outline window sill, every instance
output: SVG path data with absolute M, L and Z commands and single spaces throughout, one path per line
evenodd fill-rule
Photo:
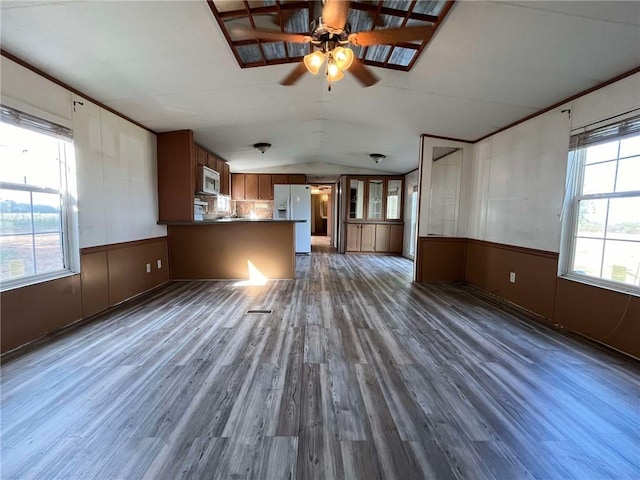
M 76 275 L 79 275 L 79 272 L 74 272 L 67 270 L 61 272 L 57 272 L 49 274 L 37 276 L 33 276 L 26 278 L 6 282 L 2 282 L 0 289 L 2 293 L 13 290 L 38 284 L 56 280 Z
M 617 284 L 606 281 L 604 281 L 594 278 L 581 275 L 571 274 L 565 274 L 563 275 L 559 275 L 559 278 L 574 282 L 615 292 L 636 297 L 640 297 L 640 288 L 632 286 L 628 286 L 623 284 Z

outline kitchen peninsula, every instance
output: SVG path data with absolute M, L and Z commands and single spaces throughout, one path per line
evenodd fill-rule
M 173 280 L 249 279 L 257 273 L 269 279 L 295 279 L 295 221 L 264 219 L 232 218 L 227 219 L 195 221 L 191 222 L 175 221 L 157 222 L 167 227 L 171 276 Z

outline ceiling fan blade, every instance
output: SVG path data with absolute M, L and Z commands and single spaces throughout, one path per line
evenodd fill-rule
M 281 85 L 286 86 L 290 86 L 296 83 L 307 71 L 307 69 L 303 62 L 300 62 L 295 69 L 290 72 L 280 83 Z
M 358 58 L 354 58 L 353 62 L 349 68 L 348 71 L 353 74 L 360 83 L 365 87 L 371 86 L 378 82 L 379 80 L 377 76 L 361 62 Z
M 322 20 L 324 25 L 331 28 L 336 29 L 341 31 L 345 26 L 348 20 L 348 16 L 350 5 L 349 0 L 325 0 L 325 2 L 322 11 Z
M 280 41 L 292 43 L 308 43 L 311 41 L 311 37 L 306 35 L 300 34 L 285 33 L 276 31 L 260 30 L 252 30 L 254 29 L 236 27 L 230 30 L 232 41 L 249 40 Z
M 426 26 L 404 27 L 360 32 L 349 35 L 349 41 L 355 45 L 360 46 L 367 46 L 379 44 L 387 44 L 391 45 L 416 40 L 427 40 L 433 35 L 434 29 L 432 25 L 424 25 Z

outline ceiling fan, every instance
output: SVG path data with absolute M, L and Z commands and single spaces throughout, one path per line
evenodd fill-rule
M 323 0 L 321 14 L 311 23 L 309 34 L 291 33 L 237 27 L 233 29 L 233 37 L 237 40 L 247 40 L 280 41 L 292 43 L 310 43 L 315 50 L 304 57 L 303 61 L 280 82 L 282 85 L 289 86 L 294 84 L 307 72 L 317 76 L 326 59 L 326 77 L 331 91 L 331 84 L 343 78 L 345 71 L 349 71 L 364 87 L 374 85 L 380 79 L 355 56 L 349 45 L 364 46 L 383 44 L 391 45 L 416 40 L 428 40 L 436 29 L 430 24 L 384 29 L 377 29 L 352 33 L 348 17 L 350 6 L 349 0 Z

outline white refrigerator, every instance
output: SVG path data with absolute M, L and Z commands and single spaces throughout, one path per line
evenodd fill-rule
M 274 203 L 273 218 L 277 220 L 304 220 L 295 224 L 295 233 L 296 253 L 303 254 L 309 254 L 311 251 L 311 193 L 309 185 L 279 185 L 277 183 L 274 187 Z

